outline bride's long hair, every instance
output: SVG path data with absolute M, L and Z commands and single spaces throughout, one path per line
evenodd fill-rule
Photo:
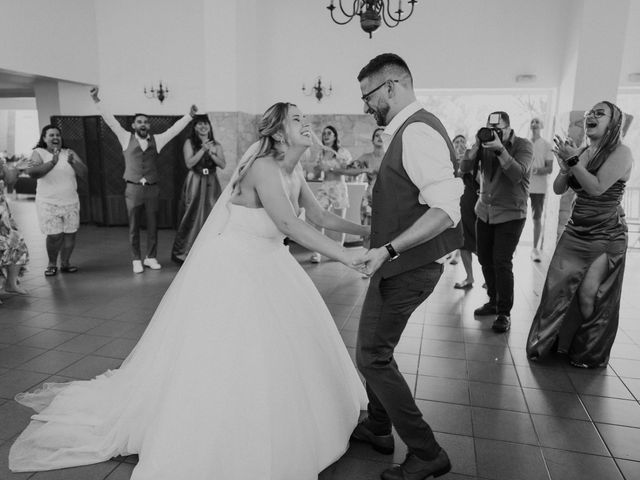
M 237 174 L 232 184 L 232 189 L 235 189 L 257 158 L 267 156 L 277 152 L 276 145 L 277 141 L 272 137 L 279 132 L 286 137 L 284 129 L 284 123 L 288 116 L 289 108 L 297 106 L 287 102 L 278 102 L 267 109 L 261 118 L 258 123 L 258 132 L 259 136 L 258 147 L 256 153 L 241 161 L 237 168 Z M 285 137 L 281 142 L 286 144 L 287 140 Z

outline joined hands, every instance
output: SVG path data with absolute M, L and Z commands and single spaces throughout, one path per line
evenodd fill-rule
M 352 260 L 351 267 L 363 274 L 370 277 L 389 259 L 389 254 L 385 247 L 378 248 L 375 248 L 364 251 L 357 252 L 356 256 Z

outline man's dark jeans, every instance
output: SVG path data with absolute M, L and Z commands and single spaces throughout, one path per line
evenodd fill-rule
M 379 274 L 372 277 L 365 299 L 359 325 L 356 359 L 358 367 L 365 378 L 369 404 L 368 410 L 370 426 L 376 435 L 390 433 L 392 424 L 411 452 L 424 459 L 434 458 L 439 453 L 439 447 L 429 426 L 422 418 L 422 414 L 416 405 L 412 392 L 399 370 L 394 357 L 394 350 L 411 314 L 431 294 L 442 274 L 443 266 L 437 263 L 432 263 L 388 278 L 381 278 Z
M 525 223 L 525 219 L 519 219 L 496 224 L 488 224 L 478 218 L 476 222 L 476 235 L 478 260 L 481 265 L 487 287 L 487 291 L 491 303 L 497 306 L 497 313 L 509 316 L 513 305 L 514 287 L 513 265 L 512 260 L 514 252 L 518 243 Z

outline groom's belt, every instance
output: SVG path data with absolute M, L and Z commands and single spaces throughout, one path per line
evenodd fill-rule
M 153 186 L 157 184 L 158 183 L 152 183 L 145 181 L 136 182 L 128 180 L 126 180 L 126 183 L 137 185 L 146 186 Z

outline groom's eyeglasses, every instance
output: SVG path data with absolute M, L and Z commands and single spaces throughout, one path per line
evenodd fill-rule
M 369 102 L 369 97 L 378 90 L 380 89 L 390 81 L 393 82 L 399 82 L 399 80 L 389 79 L 388 79 L 367 93 L 362 96 L 361 99 L 364 103 L 368 104 Z

